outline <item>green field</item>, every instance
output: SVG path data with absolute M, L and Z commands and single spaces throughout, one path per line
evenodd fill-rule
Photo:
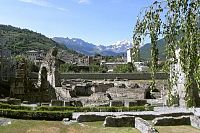
M 96 122 L 76 123 L 72 123 L 68 125 L 66 125 L 63 123 L 59 121 L 44 121 L 24 120 L 14 120 L 11 125 L 4 126 L 0 126 L 0 133 L 139 133 L 139 131 L 137 129 L 128 127 L 118 128 L 113 128 L 103 127 L 103 122 Z M 161 133 L 200 133 L 200 130 L 197 129 L 190 126 L 161 126 L 157 126 L 156 129 Z
M 61 122 L 51 121 L 42 121 L 24 120 L 14 120 L 11 125 L 3 126 L 0 127 L 0 133 L 138 133 L 140 132 L 136 129 L 132 128 L 107 128 L 103 127 L 103 122 L 82 123 L 81 124 L 77 123 L 73 123 L 69 125 L 65 125 Z
M 159 132 L 160 133 L 200 133 L 200 130 L 192 127 L 190 126 L 159 126 L 155 127 Z

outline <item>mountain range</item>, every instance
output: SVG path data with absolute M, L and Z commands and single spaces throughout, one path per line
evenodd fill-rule
M 51 39 L 39 33 L 37 33 L 27 29 L 22 29 L 8 25 L 2 25 L 0 24 L 0 48 L 2 47 L 1 46 L 6 47 L 11 50 L 13 54 L 17 55 L 25 52 L 29 50 L 43 50 L 47 51 L 52 47 L 57 47 L 62 51 L 64 50 L 67 55 L 73 55 L 69 57 L 81 56 L 80 52 L 81 53 L 85 55 L 91 55 L 100 54 L 105 56 L 109 56 L 126 55 L 126 52 L 128 48 L 132 47 L 132 43 L 128 40 L 118 41 L 116 43 L 109 45 L 106 46 L 102 45 L 98 45 L 98 46 L 91 43 L 89 43 L 81 39 L 75 38 L 70 39 L 70 38 L 55 37 Z M 143 60 L 148 60 L 150 59 L 151 47 L 150 43 L 148 43 L 140 47 L 140 55 Z M 158 40 L 159 57 L 161 60 L 165 59 L 164 48 L 165 50 L 165 44 L 164 39 Z
M 69 39 L 71 38 L 53 37 L 55 38 L 51 38 L 58 43 L 65 45 L 68 48 L 76 51 L 77 52 L 87 55 L 91 55 L 100 54 L 106 56 L 112 56 L 121 55 L 125 53 L 128 48 L 132 47 L 132 43 L 131 42 L 127 40 L 121 41 L 119 41 L 113 44 L 106 46 L 102 45 L 98 45 L 98 46 L 91 43 L 89 43 L 81 39 L 75 38 Z
M 51 39 L 55 40 L 54 41 L 65 46 L 70 49 L 75 50 L 76 52 L 91 56 L 91 55 L 100 54 L 104 56 L 113 56 L 122 55 L 126 55 L 126 53 L 127 49 L 132 47 L 132 43 L 129 41 L 128 40 L 118 41 L 116 43 L 109 45 L 106 46 L 102 45 L 95 45 L 91 43 L 89 43 L 81 39 L 77 38 L 73 38 L 71 39 L 67 37 L 68 38 L 59 37 L 55 37 Z M 143 60 L 149 60 L 151 56 L 150 57 L 151 51 L 151 47 L 150 43 L 148 43 L 140 47 L 140 55 Z M 158 41 L 159 57 L 162 61 L 163 60 L 165 59 L 164 48 L 165 50 L 165 45 L 164 39 L 162 39 Z

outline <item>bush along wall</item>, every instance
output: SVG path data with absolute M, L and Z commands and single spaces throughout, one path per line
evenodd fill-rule
M 8 104 L 0 103 L 0 109 L 6 109 L 19 110 L 33 110 L 33 107 L 22 106 L 16 105 L 12 105 Z
M 62 118 L 67 118 L 71 119 L 72 117 L 72 112 L 67 112 L 51 111 L 32 111 L 18 110 L 4 109 L 0 109 L 0 117 L 5 117 L 17 119 L 23 119 L 40 120 L 49 120 L 60 121 L 64 119 Z
M 140 106 L 128 107 L 58 107 L 54 106 L 56 107 L 38 107 L 37 110 L 40 111 L 66 111 L 81 112 L 114 112 L 129 111 L 153 111 L 153 107 L 151 106 L 148 107 L 148 108 L 144 106 Z
M 36 107 L 34 111 L 32 107 L 21 106 L 17 105 L 1 104 L 0 105 L 0 117 L 4 117 L 16 119 L 21 119 L 40 120 L 47 120 L 60 121 L 64 119 L 62 118 L 67 118 L 71 119 L 72 117 L 72 113 L 75 112 L 113 112 L 132 111 L 152 111 L 153 109 L 153 107 L 152 106 L 148 106 L 148 108 L 144 106 L 125 107 L 69 107 L 56 107 L 58 106 L 50 107 Z

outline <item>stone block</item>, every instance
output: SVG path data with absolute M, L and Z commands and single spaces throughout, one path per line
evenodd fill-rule
M 130 107 L 137 106 L 137 101 L 132 101 L 126 100 L 124 103 L 125 108 L 126 107 Z
M 75 101 L 75 106 L 78 107 L 83 107 L 83 105 L 81 101 Z
M 122 88 L 126 88 L 126 85 L 121 83 L 115 83 L 115 87 Z
M 29 102 L 27 101 L 23 101 L 22 104 L 29 104 Z
M 135 119 L 135 128 L 139 130 L 140 132 L 145 133 L 158 133 L 158 131 L 145 120 L 141 118 L 137 117 Z
M 156 119 L 152 120 L 152 123 L 156 126 L 169 126 L 184 125 L 190 125 L 190 116 L 182 116 L 180 117 L 162 117 L 154 118 Z
M 41 106 L 45 107 L 44 106 L 46 107 L 50 105 L 49 103 L 41 103 Z
M 72 86 L 72 90 L 74 90 L 76 94 L 76 96 L 90 96 L 92 94 L 91 87 L 89 84 L 81 83 L 83 84 L 77 84 Z
M 64 106 L 70 106 L 70 101 L 64 101 Z
M 106 117 L 106 118 L 104 122 L 104 126 L 107 127 L 135 127 L 135 117 L 133 116 L 119 116 L 115 117 L 113 116 L 110 116 Z
M 143 105 L 147 104 L 147 100 L 136 100 L 137 102 L 138 107 L 139 106 L 143 106 Z
M 0 126 L 5 126 L 11 124 L 11 121 L 13 120 L 5 118 L 0 118 Z
M 51 100 L 51 106 L 64 106 L 64 101 L 58 100 Z
M 114 83 L 110 83 L 104 84 L 105 83 L 100 83 L 98 84 L 94 84 L 91 88 L 91 89 L 93 93 L 102 92 L 106 92 L 109 88 L 114 87 Z
M 77 119 L 77 122 L 91 122 L 100 121 L 104 121 L 106 117 L 107 116 L 103 116 L 92 114 L 91 115 L 89 114 L 85 115 L 79 115 Z
M 119 107 L 124 106 L 124 102 L 119 100 L 113 100 L 111 101 L 110 102 L 110 107 Z
M 63 121 L 65 123 L 70 121 L 70 119 L 68 118 L 63 118 L 62 122 Z
M 190 116 L 190 118 L 191 126 L 196 128 L 200 129 L 200 117 L 198 116 L 192 115 L 194 116 Z

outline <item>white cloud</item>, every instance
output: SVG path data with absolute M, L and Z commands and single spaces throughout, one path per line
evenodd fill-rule
M 90 4 L 90 0 L 79 0 L 78 3 L 81 4 L 88 4 L 86 5 Z
M 19 0 L 19 1 L 32 4 L 45 7 L 52 7 L 52 4 L 47 0 Z
M 59 7 L 55 7 L 57 10 L 64 11 L 64 12 L 69 11 L 67 9 Z
M 67 9 L 59 7 L 54 6 L 53 4 L 48 1 L 50 0 L 18 0 L 21 2 L 32 4 L 39 6 L 51 8 L 65 12 L 65 11 L 69 11 Z

